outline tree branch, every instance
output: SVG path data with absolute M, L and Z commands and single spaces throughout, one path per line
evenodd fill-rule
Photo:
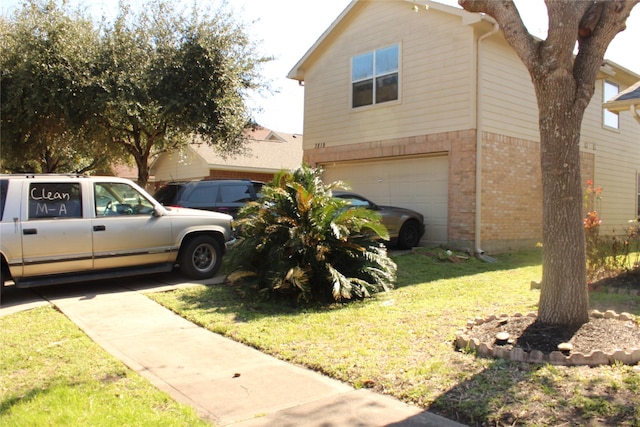
M 576 99 L 585 104 L 589 102 L 593 92 L 593 85 L 589 83 L 595 80 L 602 64 L 602 60 L 610 43 L 618 33 L 626 29 L 626 20 L 634 6 L 638 4 L 640 0 L 603 0 L 589 4 L 591 5 L 585 12 L 580 22 L 578 37 L 578 52 L 575 58 L 573 69 L 573 76 L 577 83 Z
M 578 34 L 580 38 L 590 37 L 593 33 L 601 18 L 605 5 L 602 3 L 592 3 L 588 10 L 584 14 L 579 24 Z
M 549 22 L 547 39 L 541 42 L 540 53 L 540 60 L 548 73 L 559 67 L 567 70 L 571 70 L 573 66 L 573 53 L 581 20 L 593 3 L 589 1 L 577 1 L 567 2 L 552 0 L 545 0 L 548 13 Z
M 494 18 L 500 26 L 504 36 L 508 43 L 512 46 L 527 68 L 531 71 L 537 67 L 537 63 L 536 59 L 537 55 L 538 43 L 532 35 L 527 30 L 515 5 L 512 0 L 459 0 L 458 2 L 461 7 L 469 12 L 484 13 Z

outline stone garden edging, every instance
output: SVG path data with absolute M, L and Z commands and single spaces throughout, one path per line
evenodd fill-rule
M 455 345 L 457 349 L 462 350 L 467 349 L 476 351 L 479 356 L 498 358 L 512 361 L 532 363 L 548 363 L 554 365 L 562 365 L 566 366 L 581 365 L 595 366 L 612 364 L 618 362 L 629 365 L 635 365 L 640 363 L 640 349 L 617 349 L 609 353 L 599 350 L 594 350 L 586 354 L 579 352 L 568 352 L 556 351 L 545 353 L 539 350 L 534 350 L 527 352 L 520 348 L 497 345 L 487 342 L 482 342 L 477 338 L 472 338 L 468 335 L 473 327 L 496 319 L 526 316 L 520 313 L 510 316 L 505 314 L 498 316 L 493 315 L 485 318 L 478 318 L 468 321 L 466 329 L 456 334 Z M 628 313 L 617 313 L 612 310 L 604 312 L 594 310 L 589 313 L 592 318 L 604 318 L 625 321 L 634 320 L 634 316 Z M 526 317 L 537 317 L 536 313 L 527 313 Z

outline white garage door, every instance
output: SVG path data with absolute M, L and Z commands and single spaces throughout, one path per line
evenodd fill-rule
M 421 243 L 431 245 L 447 243 L 448 176 L 448 156 L 439 156 L 435 157 L 418 157 L 360 162 L 346 162 L 324 165 L 324 180 L 326 184 L 336 181 L 345 181 L 353 191 L 359 193 L 380 205 L 390 205 L 408 208 L 422 213 L 425 218 L 426 232 Z

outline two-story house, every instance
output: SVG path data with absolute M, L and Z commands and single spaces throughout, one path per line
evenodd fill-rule
M 428 1 L 428 10 L 413 11 L 414 1 L 352 1 L 287 75 L 304 84 L 304 161 L 323 168 L 326 181 L 346 180 L 354 190 L 377 202 L 411 208 L 424 214 L 427 230 L 422 243 L 495 252 L 533 246 L 542 238 L 541 182 L 537 104 L 529 74 L 491 17 Z M 640 127 L 630 115 L 604 110 L 601 104 L 640 79 L 639 75 L 607 61 L 603 64 L 594 95 L 584 117 L 581 144 L 583 177 L 604 188 L 598 209 L 605 227 L 622 229 L 636 215 L 640 165 Z

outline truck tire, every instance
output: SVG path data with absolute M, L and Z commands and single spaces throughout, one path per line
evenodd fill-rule
M 214 276 L 220 268 L 222 261 L 222 250 L 220 244 L 214 237 L 207 235 L 199 235 L 185 241 L 180 251 L 179 262 L 179 266 L 182 273 L 189 278 L 197 280 L 210 278 Z

